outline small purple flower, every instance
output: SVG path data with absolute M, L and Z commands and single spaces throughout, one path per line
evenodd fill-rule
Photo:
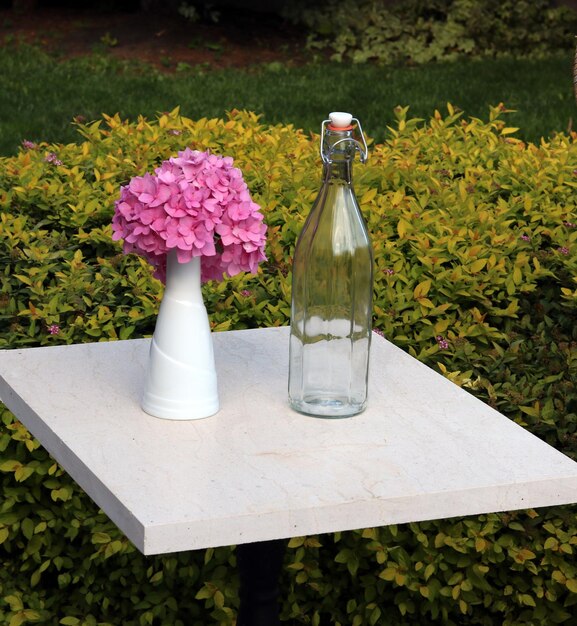
M 169 134 L 177 136 L 182 134 L 182 131 L 177 129 L 172 129 L 168 131 L 169 133 Z
M 31 141 L 25 139 L 25 140 L 22 141 L 22 147 L 26 149 L 31 150 L 35 149 L 37 146 L 37 144 Z
M 58 158 L 56 154 L 52 152 L 50 152 L 44 159 L 45 162 L 51 163 L 57 166 L 59 166 L 63 164 L 61 160 L 59 159 Z
M 563 224 L 565 226 L 568 228 L 576 228 L 577 226 L 577 224 L 568 221 L 564 221 Z
M 439 335 L 436 338 L 437 343 L 439 348 L 442 350 L 448 349 L 449 345 L 449 343 L 444 337 Z
M 567 247 L 563 246 L 562 246 L 558 248 L 558 251 L 560 254 L 567 255 L 569 254 L 569 250 Z
M 394 269 L 388 268 L 387 268 L 383 270 L 383 273 L 387 275 L 394 275 L 395 273 Z
M 525 234 L 524 234 L 519 238 L 525 241 L 530 241 L 531 239 L 531 237 Z
M 244 297 L 249 297 L 252 295 L 252 291 L 248 290 L 244 289 L 246 290 L 243 290 L 239 293 Z
M 48 330 L 49 334 L 54 335 L 55 335 L 59 334 L 60 330 L 60 328 L 57 324 L 53 324 L 49 326 L 47 330 Z
M 576 176 L 577 176 L 577 169 L 574 169 L 572 172 L 573 175 Z
M 373 332 L 378 335 L 382 337 L 384 337 L 384 332 L 382 330 L 375 328 L 373 328 Z

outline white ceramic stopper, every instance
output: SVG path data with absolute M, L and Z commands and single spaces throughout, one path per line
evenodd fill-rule
M 338 128 L 345 128 L 351 125 L 352 120 L 352 116 L 350 113 L 342 112 L 332 112 L 329 114 L 329 118 L 333 127 Z

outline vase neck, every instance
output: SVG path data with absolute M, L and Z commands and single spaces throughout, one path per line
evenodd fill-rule
M 169 294 L 173 297 L 187 301 L 202 302 L 201 283 L 201 261 L 200 257 L 193 257 L 190 261 L 183 263 L 178 262 L 177 254 L 175 250 L 171 250 L 167 256 L 166 284 L 165 293 Z

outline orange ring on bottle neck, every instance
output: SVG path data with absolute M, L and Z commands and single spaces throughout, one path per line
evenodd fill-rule
M 336 127 L 332 124 L 328 124 L 327 127 L 329 130 L 334 131 L 341 132 L 353 130 L 354 126 L 350 125 L 345 127 Z

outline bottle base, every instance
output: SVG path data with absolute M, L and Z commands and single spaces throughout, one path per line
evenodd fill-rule
M 316 417 L 327 418 L 342 418 L 351 417 L 360 413 L 366 408 L 366 402 L 352 404 L 349 399 L 345 398 L 318 396 L 310 396 L 302 399 L 289 399 L 291 408 L 300 413 Z

